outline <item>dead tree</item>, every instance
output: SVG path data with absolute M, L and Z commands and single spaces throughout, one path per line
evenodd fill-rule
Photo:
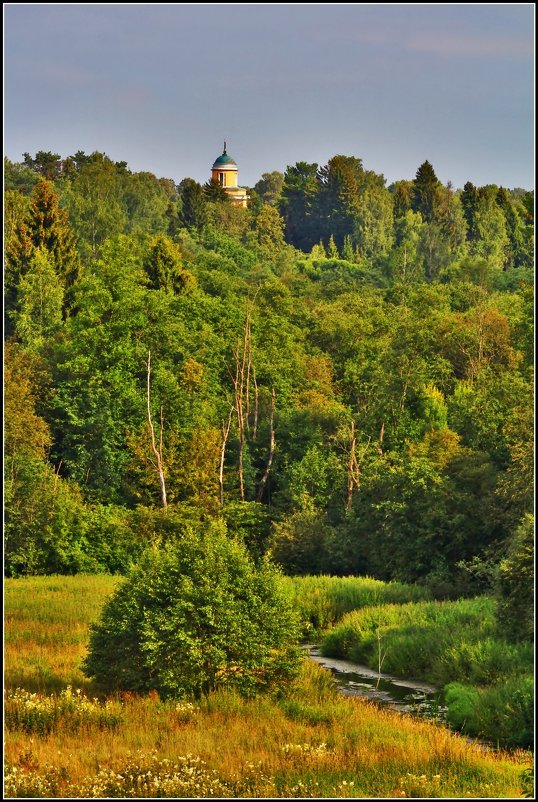
M 383 445 L 385 426 L 384 422 L 382 422 L 382 424 L 379 435 L 378 441 L 376 445 L 377 450 L 380 456 L 383 456 Z
M 254 376 L 252 359 L 250 306 L 247 304 L 242 344 L 234 350 L 235 368 L 235 374 L 233 379 L 234 389 L 234 401 L 237 420 L 239 448 L 238 469 L 240 496 L 241 500 L 245 501 L 244 476 L 243 466 L 244 458 L 244 450 L 246 439 L 246 434 L 249 430 L 250 398 L 250 382 L 251 370 Z M 257 415 L 257 386 L 256 388 L 256 417 Z
M 360 471 L 356 456 L 356 446 L 355 423 L 352 419 L 351 424 L 351 437 L 348 467 L 347 500 L 346 507 L 346 512 L 351 509 L 353 493 L 355 487 L 358 491 L 360 488 Z
M 360 477 L 361 475 L 360 464 L 370 444 L 370 437 L 357 460 L 357 451 L 355 425 L 355 421 L 351 420 L 350 443 L 348 466 L 347 500 L 346 507 L 346 511 L 350 511 L 352 504 L 354 490 L 360 491 Z
M 234 389 L 234 408 L 236 413 L 237 419 L 239 450 L 238 461 L 238 472 L 240 495 L 241 501 L 245 500 L 243 468 L 243 460 L 245 440 L 244 392 L 244 370 L 245 364 L 243 351 L 243 358 L 240 357 L 238 349 L 234 350 L 235 364 Z
M 253 381 L 255 394 L 254 401 L 254 415 L 252 436 L 253 440 L 256 440 L 257 436 L 258 419 L 259 409 L 259 394 L 258 385 L 256 379 L 256 375 L 254 366 L 252 370 L 253 376 Z
M 156 447 L 155 433 L 151 415 L 150 392 L 151 360 L 151 352 L 148 350 L 147 373 L 147 408 L 148 422 L 151 438 L 151 448 L 156 461 L 150 460 L 158 473 L 160 486 L 162 508 L 167 509 L 167 501 L 164 472 L 163 463 L 163 410 L 161 405 L 160 414 L 160 425 L 159 448 Z
M 222 427 L 223 439 L 222 443 L 220 460 L 219 475 L 220 501 L 221 507 L 224 505 L 224 471 L 225 451 L 233 414 L 235 408 L 232 406 L 229 413 L 227 425 L 226 426 L 223 420 Z
M 270 474 L 276 446 L 274 424 L 274 416 L 276 400 L 275 388 L 273 386 L 271 396 L 270 421 L 270 442 L 269 453 L 265 471 L 258 488 L 257 499 L 259 503 L 263 497 L 263 493 Z

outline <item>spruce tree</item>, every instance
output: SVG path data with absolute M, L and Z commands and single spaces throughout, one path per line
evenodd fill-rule
M 461 196 L 461 202 L 467 226 L 467 240 L 473 242 L 479 238 L 476 220 L 476 215 L 478 211 L 480 203 L 479 194 L 477 189 L 469 180 L 464 186 Z
M 29 221 L 29 234 L 35 248 L 44 248 L 48 253 L 59 275 L 68 287 L 72 285 L 78 276 L 78 262 L 75 244 L 75 236 L 69 225 L 67 212 L 59 204 L 59 198 L 51 182 L 42 180 L 35 187 Z
M 433 222 L 439 203 L 441 185 L 429 161 L 425 161 L 418 169 L 413 183 L 412 200 L 412 207 L 413 211 L 420 212 L 424 221 L 429 222 Z

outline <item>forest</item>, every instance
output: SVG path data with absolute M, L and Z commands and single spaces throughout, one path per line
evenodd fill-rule
M 442 185 L 428 160 L 418 167 L 414 180 L 400 180 L 387 187 L 383 176 L 365 168 L 358 157 L 336 155 L 323 167 L 301 161 L 281 172 L 265 172 L 250 192 L 249 208 L 234 207 L 218 184 L 162 178 L 135 171 L 99 152 L 67 156 L 41 151 L 16 163 L 5 160 L 5 567 L 7 576 L 87 572 L 125 573 L 150 540 L 188 522 L 222 520 L 230 534 L 241 538 L 256 561 L 268 553 L 288 574 L 364 575 L 425 585 L 438 599 L 487 592 L 498 582 L 500 563 L 533 533 L 533 193 L 517 188 Z
M 15 163 L 5 159 L 4 396 L 6 659 L 6 796 L 29 798 L 493 797 L 532 796 L 534 583 L 533 322 L 534 193 L 520 188 L 442 184 L 428 160 L 418 167 L 414 179 L 388 183 L 354 156 L 335 155 L 325 166 L 303 162 L 260 176 L 246 208 L 235 206 L 217 182 L 158 178 L 98 152 L 68 156 L 42 150 Z M 306 657 L 303 644 L 316 641 L 322 655 L 366 666 L 371 675 L 431 682 L 441 694 L 436 708 L 404 715 L 339 693 L 330 675 Z M 470 743 L 453 730 L 488 743 Z

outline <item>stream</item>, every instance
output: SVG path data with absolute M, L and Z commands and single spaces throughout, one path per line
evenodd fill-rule
M 368 667 L 345 660 L 322 656 L 319 647 L 314 645 L 307 645 L 303 647 L 311 659 L 332 672 L 337 686 L 341 693 L 348 696 L 360 696 L 399 712 L 419 716 L 442 723 L 445 721 L 446 708 L 442 702 L 442 691 L 426 683 L 420 681 L 406 680 L 384 673 L 379 674 Z

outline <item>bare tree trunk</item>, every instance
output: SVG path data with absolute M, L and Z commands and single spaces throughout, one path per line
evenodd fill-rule
M 371 438 L 369 437 L 367 442 L 357 458 L 355 423 L 352 419 L 351 424 L 351 430 L 350 434 L 351 438 L 349 459 L 348 466 L 348 478 L 346 511 L 350 511 L 352 504 L 354 490 L 360 491 L 361 482 L 360 480 L 361 474 L 361 470 L 360 466 L 365 455 L 369 447 Z
M 356 446 L 355 423 L 352 419 L 351 426 L 351 438 L 349 459 L 348 466 L 347 500 L 346 507 L 346 511 L 350 510 L 352 503 L 353 491 L 354 487 L 359 488 L 358 466 L 356 459 Z
M 149 350 L 147 365 L 147 407 L 148 421 L 151 437 L 151 446 L 156 462 L 156 468 L 158 473 L 161 493 L 161 501 L 163 509 L 167 509 L 167 500 L 164 473 L 162 456 L 163 452 L 163 416 L 162 405 L 160 412 L 160 427 L 159 450 L 156 446 L 154 429 L 151 417 L 150 394 L 151 354 Z
M 384 435 L 385 425 L 383 421 L 381 428 L 378 440 L 377 447 L 378 452 L 382 457 L 383 453 L 382 446 L 383 445 Z
M 250 401 L 250 376 L 252 365 L 251 332 L 250 311 L 247 306 L 244 339 L 244 361 L 246 359 L 247 366 L 246 367 L 245 392 L 246 420 L 246 427 L 248 433 L 249 429 Z
M 259 410 L 259 394 L 255 371 L 253 367 L 253 380 L 255 391 L 254 411 L 253 432 L 252 436 L 254 441 L 256 440 L 257 434 L 258 418 Z
M 355 423 L 353 419 L 351 422 L 351 430 L 350 435 L 351 439 L 350 446 L 350 452 L 348 466 L 348 475 L 347 496 L 346 511 L 351 510 L 354 488 L 358 491 L 360 490 L 360 467 L 358 459 L 357 461 Z M 370 440 L 369 438 L 365 451 L 368 447 Z M 364 457 L 364 451 L 360 458 Z
M 240 356 L 239 347 L 234 351 L 236 365 L 234 383 L 235 407 L 237 414 L 239 450 L 238 470 L 241 500 L 245 501 L 244 478 L 243 465 L 244 461 L 245 429 L 249 431 L 249 409 L 250 403 L 249 396 L 250 374 L 252 366 L 250 309 L 247 303 L 243 336 L 242 351 Z
M 60 459 L 57 469 L 55 466 L 54 471 L 54 478 L 53 495 L 56 495 L 58 487 L 60 471 L 63 459 Z
M 244 353 L 242 363 L 240 360 L 238 351 L 236 349 L 235 356 L 236 368 L 234 382 L 234 391 L 235 409 L 237 416 L 239 450 L 238 471 L 240 495 L 241 500 L 245 501 L 243 469 L 243 455 L 245 438 L 244 437 L 244 418 L 243 405 L 244 383 Z
M 224 504 L 224 471 L 225 451 L 228 437 L 231 425 L 231 422 L 234 410 L 234 406 L 232 406 L 229 413 L 227 425 L 222 424 L 223 440 L 221 450 L 219 473 L 220 500 L 221 508 Z
M 268 459 L 265 471 L 259 485 L 256 501 L 260 502 L 262 498 L 265 487 L 268 480 L 272 465 L 275 450 L 276 440 L 275 442 L 274 419 L 274 415 L 276 400 L 275 388 L 273 386 L 271 397 L 270 426 L 270 445 Z

